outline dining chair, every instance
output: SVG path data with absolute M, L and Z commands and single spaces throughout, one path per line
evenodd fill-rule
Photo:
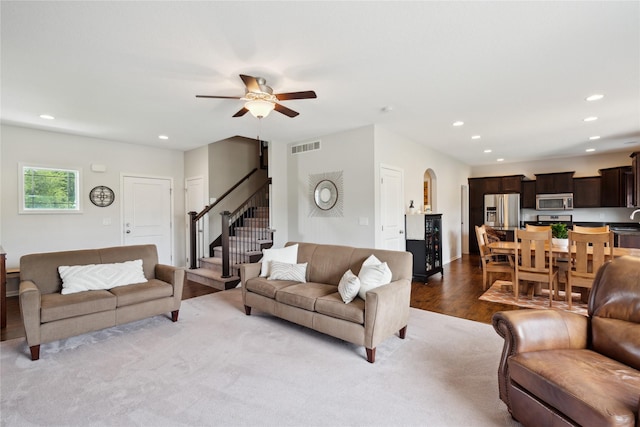
M 611 260 L 613 256 L 613 244 L 614 236 L 612 231 L 598 233 L 590 232 L 584 233 L 573 231 L 569 231 L 570 262 L 571 267 L 568 271 L 568 278 L 566 292 L 566 300 L 569 308 L 572 308 L 572 289 L 575 287 L 583 288 L 590 291 L 598 269 L 606 262 Z
M 594 227 L 590 227 L 574 225 L 572 226 L 574 232 L 587 233 L 599 233 L 608 232 L 610 231 L 609 226 L 609 225 Z
M 509 255 L 492 253 L 488 246 L 488 236 L 486 228 L 483 224 L 482 226 L 475 226 L 476 233 L 480 254 L 480 258 L 483 271 L 483 290 L 487 290 L 492 284 L 491 280 L 493 276 L 493 273 L 506 273 L 510 274 L 512 282 L 514 278 L 514 268 L 513 256 Z
M 549 306 L 552 307 L 554 289 L 557 285 L 558 272 L 553 263 L 553 255 L 551 242 L 552 234 L 550 229 L 546 231 L 538 231 L 516 230 L 514 239 L 518 247 L 515 265 L 514 296 L 516 300 L 519 298 L 520 281 L 546 283 L 549 290 Z
M 551 226 L 549 225 L 538 225 L 526 224 L 525 227 L 526 231 L 547 231 L 551 230 Z

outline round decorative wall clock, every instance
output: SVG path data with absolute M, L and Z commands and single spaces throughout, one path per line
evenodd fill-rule
M 106 207 L 112 204 L 115 198 L 113 190 L 108 187 L 104 186 L 96 186 L 90 191 L 89 198 L 93 204 L 99 207 Z

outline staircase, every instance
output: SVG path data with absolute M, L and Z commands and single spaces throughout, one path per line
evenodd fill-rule
M 186 269 L 186 279 L 221 290 L 235 288 L 240 281 L 239 272 L 239 264 L 258 262 L 261 258 L 263 249 L 272 247 L 274 230 L 269 228 L 269 215 L 268 190 L 270 183 L 270 179 L 265 185 L 250 197 L 237 209 L 233 213 L 225 212 L 221 213 L 223 234 L 210 245 L 209 250 L 211 256 L 198 258 L 199 268 Z M 224 275 L 225 269 L 225 243 L 228 248 L 227 270 L 228 274 Z

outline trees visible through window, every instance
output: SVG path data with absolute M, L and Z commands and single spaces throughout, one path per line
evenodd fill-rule
M 80 170 L 52 168 L 26 165 L 21 165 L 21 212 L 80 212 Z

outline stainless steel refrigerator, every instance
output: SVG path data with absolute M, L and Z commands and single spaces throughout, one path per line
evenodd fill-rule
M 520 194 L 488 194 L 484 196 L 484 224 L 499 229 L 514 229 L 519 227 L 520 219 Z

